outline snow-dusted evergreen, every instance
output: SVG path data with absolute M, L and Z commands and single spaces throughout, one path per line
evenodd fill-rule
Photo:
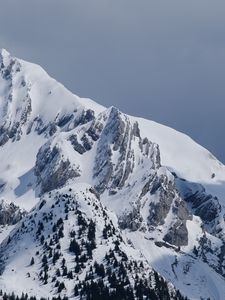
M 0 56 L 0 207 L 0 253 L 0 288 L 7 298 L 12 292 L 19 296 L 23 294 L 22 299 L 29 297 L 88 299 L 184 299 L 225 299 L 225 226 L 224 222 L 225 208 L 225 167 L 215 157 L 184 134 L 154 122 L 126 115 L 114 107 L 106 108 L 88 99 L 79 98 L 53 79 L 40 67 L 13 57 L 6 50 L 2 50 Z

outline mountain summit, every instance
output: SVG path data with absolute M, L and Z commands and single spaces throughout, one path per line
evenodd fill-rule
M 0 289 L 9 294 L 13 292 L 19 296 L 26 292 L 29 297 L 46 298 L 69 297 L 75 299 L 186 299 L 224 299 L 225 291 L 225 220 L 225 166 L 210 153 L 187 136 L 172 129 L 154 122 L 130 116 L 113 107 L 106 108 L 89 99 L 83 99 L 73 94 L 47 74 L 41 67 L 13 57 L 5 50 L 0 51 L 0 193 L 1 197 L 0 210 L 1 234 Z

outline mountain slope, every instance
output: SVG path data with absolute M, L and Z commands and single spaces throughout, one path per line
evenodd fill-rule
M 138 289 L 142 289 L 142 294 L 159 300 L 163 291 L 164 299 L 183 299 L 172 286 L 167 286 L 150 267 L 140 252 L 129 245 L 116 228 L 111 220 L 112 217 L 104 207 L 90 186 L 82 184 L 75 185 L 45 195 L 40 203 L 13 231 L 10 239 L 3 243 L 2 254 L 2 265 L 4 278 L 1 288 L 8 291 L 13 290 L 20 294 L 24 292 L 44 297 L 54 296 L 58 294 L 65 295 L 79 299 L 89 293 L 96 293 L 94 299 L 101 299 L 97 291 L 89 290 L 88 284 L 92 285 L 94 281 L 99 288 L 104 284 L 102 291 L 108 299 L 116 299 L 124 293 L 126 299 L 134 299 L 134 295 L 138 293 Z M 25 249 L 24 245 L 31 245 Z M 111 292 L 107 287 L 111 287 Z
M 5 222 L 2 229 L 0 289 L 44 297 L 65 296 L 81 298 L 82 293 L 87 298 L 95 291 L 94 299 L 98 299 L 103 292 L 105 299 L 111 297 L 144 299 L 182 299 L 180 293 L 190 299 L 222 299 L 225 293 L 224 280 L 225 230 L 224 217 L 225 167 L 210 153 L 185 135 L 155 122 L 129 116 L 114 107 L 106 108 L 88 99 L 78 98 L 53 79 L 40 67 L 13 57 L 3 49 L 0 55 L 0 155 L 2 162 L 0 168 L 0 194 L 7 208 L 11 202 L 18 217 L 7 218 L 8 210 L 1 210 Z

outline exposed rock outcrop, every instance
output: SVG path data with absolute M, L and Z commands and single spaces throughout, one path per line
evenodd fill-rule
M 12 203 L 9 204 L 3 200 L 0 200 L 0 225 L 13 225 L 20 221 L 26 214 L 26 212 L 25 211 L 20 209 L 19 207 Z
M 58 144 L 52 147 L 50 143 L 47 144 L 43 146 L 38 153 L 37 158 L 35 169 L 35 174 L 37 177 L 37 181 L 40 188 L 40 193 L 42 194 L 58 188 L 63 186 L 70 179 L 76 178 L 76 177 L 80 176 L 81 171 L 79 165 L 75 165 L 70 162 L 69 158 L 64 157 L 62 148 L 61 150 Z

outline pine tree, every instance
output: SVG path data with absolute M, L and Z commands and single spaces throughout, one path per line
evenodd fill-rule
M 72 239 L 70 242 L 69 251 L 74 253 L 76 256 L 80 255 L 81 252 L 79 244 L 74 240 L 76 239 Z
M 44 253 L 43 259 L 42 257 L 42 262 L 43 264 L 41 265 L 45 266 L 47 264 L 48 260 L 46 255 Z
M 77 296 L 79 296 L 79 292 L 78 287 L 76 284 L 74 290 L 74 294 L 75 298 Z
M 31 259 L 30 266 L 34 265 L 34 258 L 32 257 Z
M 65 286 L 64 282 L 60 282 L 62 283 L 59 283 L 58 289 L 58 293 L 61 293 L 64 288 L 65 290 Z

